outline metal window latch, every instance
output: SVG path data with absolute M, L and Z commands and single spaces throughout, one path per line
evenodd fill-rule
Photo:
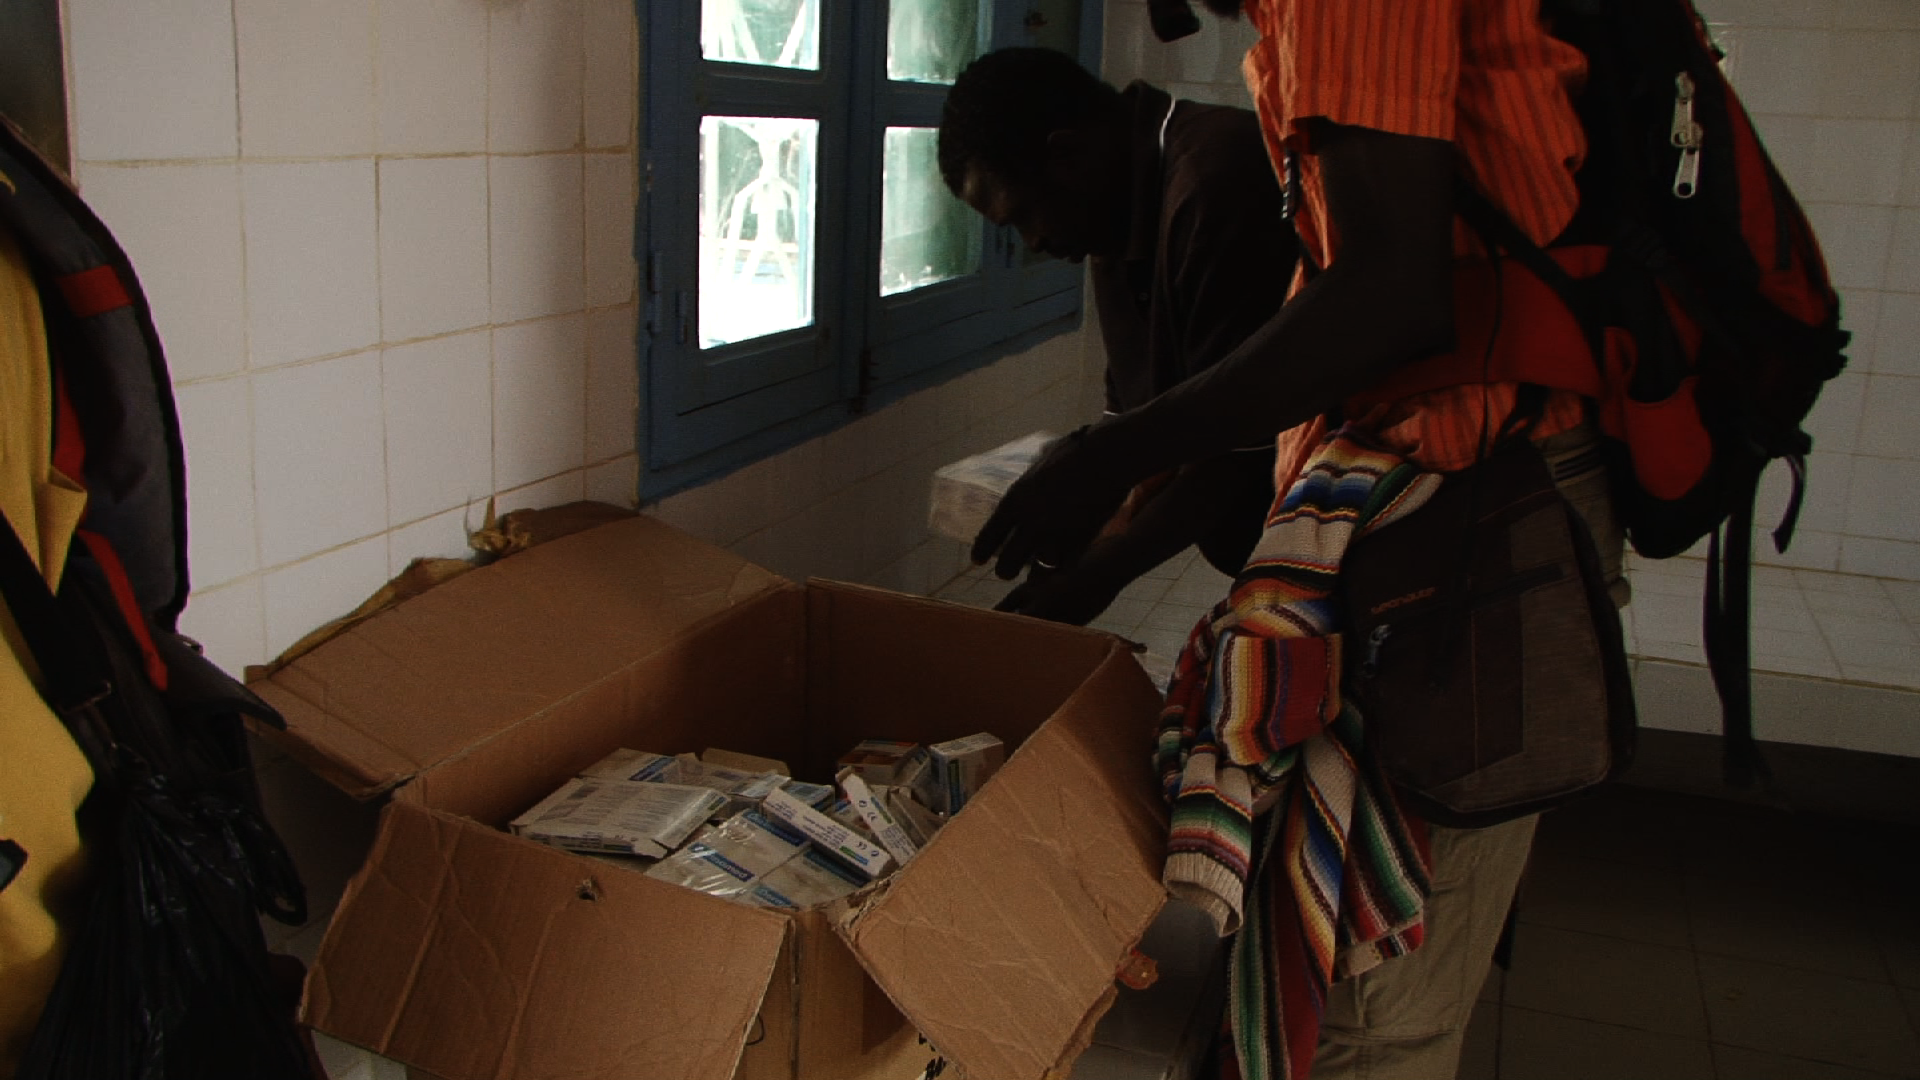
M 1684 70 L 1675 77 L 1676 91 L 1674 112 L 1670 132 L 1670 143 L 1681 151 L 1672 192 L 1676 198 L 1687 199 L 1697 194 L 1700 165 L 1700 151 L 1704 144 L 1704 130 L 1694 117 L 1695 83 Z
M 658 251 L 649 251 L 646 262 L 645 287 L 645 329 L 649 336 L 659 333 L 661 325 L 661 257 Z

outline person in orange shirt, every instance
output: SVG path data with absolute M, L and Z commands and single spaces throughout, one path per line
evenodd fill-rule
M 1592 363 L 1586 356 L 1523 356 L 1518 371 L 1455 351 L 1455 260 L 1478 251 L 1472 232 L 1456 221 L 1456 185 L 1472 184 L 1542 246 L 1570 225 L 1580 204 L 1574 177 L 1586 149 L 1572 99 L 1585 73 L 1582 54 L 1548 35 L 1535 0 L 1205 0 L 1217 15 L 1246 18 L 1261 34 L 1243 66 L 1271 157 L 1293 199 L 1295 226 L 1316 272 L 1295 277 L 1287 304 L 1228 357 L 1137 409 L 1104 420 L 1061 445 L 1010 490 L 974 544 L 973 557 L 1008 577 L 1029 563 L 1071 560 L 1133 483 L 1151 474 L 1261 439 L 1279 440 L 1276 490 L 1284 493 L 1331 417 L 1364 425 L 1392 449 L 1429 472 L 1467 468 L 1517 403 L 1519 374 L 1552 390 L 1533 429 L 1568 499 L 1586 517 L 1610 576 L 1618 581 L 1622 538 L 1612 519 L 1604 478 L 1595 454 L 1581 399 L 1558 378 L 1567 365 Z M 1434 1080 L 1455 1074 L 1462 1034 L 1531 846 L 1534 816 L 1475 831 L 1432 827 L 1424 944 L 1328 988 L 1310 1067 L 1314 1077 Z M 1281 1060 L 1270 1075 L 1301 1080 L 1301 1064 Z

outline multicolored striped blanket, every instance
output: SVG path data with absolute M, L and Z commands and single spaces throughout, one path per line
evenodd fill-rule
M 1257 548 L 1225 599 L 1196 625 L 1176 665 L 1159 731 L 1155 762 L 1173 811 L 1165 881 L 1172 893 L 1209 911 L 1222 935 L 1238 932 L 1231 958 L 1229 1016 L 1234 1054 L 1243 1080 L 1305 1080 L 1314 1054 L 1327 988 L 1335 978 L 1355 975 L 1421 944 L 1423 902 L 1429 890 L 1425 824 L 1402 813 L 1388 784 L 1364 752 L 1364 720 L 1340 694 L 1341 648 L 1332 597 L 1340 564 L 1351 539 L 1404 517 L 1426 501 L 1441 482 L 1358 430 L 1346 427 L 1326 437 L 1269 517 Z

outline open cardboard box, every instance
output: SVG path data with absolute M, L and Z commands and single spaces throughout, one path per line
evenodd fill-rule
M 856 586 L 815 581 L 801 587 L 648 518 L 634 518 L 555 541 L 458 578 L 355 627 L 253 687 L 285 714 L 287 749 L 353 795 L 392 794 L 367 861 L 346 890 L 309 978 L 303 1015 L 314 1028 L 450 1080 L 586 1077 L 661 1080 L 914 1080 L 936 1051 L 974 1080 L 1039 1080 L 1064 1076 L 1114 996 L 1114 975 L 1163 904 L 1164 813 L 1148 763 L 1157 696 L 1124 645 L 1111 636 Z M 797 915 L 737 905 L 504 833 L 505 822 L 617 746 L 671 753 L 719 747 L 782 758 L 804 779 L 828 778 L 836 756 L 865 736 L 935 742 L 984 730 L 1000 735 L 1012 752 L 1006 765 L 910 865 L 843 902 Z

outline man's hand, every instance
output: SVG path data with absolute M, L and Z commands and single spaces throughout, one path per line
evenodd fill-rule
M 1088 555 L 1067 569 L 1049 571 L 1037 567 L 1030 571 L 1027 578 L 996 605 L 994 609 L 1074 625 L 1084 625 L 1096 618 L 1114 601 L 1129 579 L 1110 574 L 1097 546 Z
M 1033 467 L 1011 486 L 975 539 L 970 556 L 979 565 L 998 555 L 994 573 L 1004 579 L 1012 579 L 1030 564 L 1048 572 L 1070 566 L 1085 550 L 1127 496 L 1134 478 L 1118 474 L 1110 461 L 1089 446 L 1088 429 L 1084 427 L 1054 443 Z

